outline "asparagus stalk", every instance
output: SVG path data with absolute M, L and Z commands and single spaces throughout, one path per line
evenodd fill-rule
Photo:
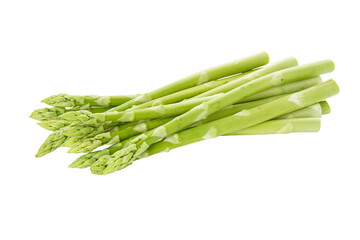
M 94 106 L 111 107 L 120 105 L 136 97 L 138 95 L 131 95 L 127 96 L 123 95 L 117 96 L 108 96 L 86 95 L 73 95 L 63 94 L 59 94 L 57 95 L 53 95 L 47 98 L 42 100 L 42 102 L 46 103 L 46 104 L 58 107 L 73 107 L 86 105 L 90 106 Z
M 270 120 L 247 128 L 224 134 L 224 136 L 237 135 L 248 135 L 271 134 L 279 134 L 301 132 L 317 132 L 320 130 L 321 122 L 320 118 L 293 118 L 295 119 L 290 119 Z M 166 141 L 161 141 L 151 146 L 148 150 L 137 158 L 142 158 L 146 157 L 162 152 L 167 152 L 175 148 L 181 147 L 185 145 L 179 141 L 179 143 Z M 186 136 L 181 131 L 178 136 L 182 139 Z
M 217 97 L 217 95 L 213 95 L 215 96 L 211 96 L 184 101 L 177 103 L 165 105 L 161 105 L 153 107 L 142 109 L 135 109 L 130 111 L 116 112 L 108 112 L 93 114 L 87 111 L 78 111 L 65 113 L 60 116 L 61 118 L 70 122 L 83 124 L 88 125 L 92 125 L 102 123 L 110 124 L 110 123 L 133 122 L 131 121 L 147 120 L 165 117 L 174 116 L 181 114 L 189 110 L 207 100 Z
M 278 71 L 297 66 L 298 64 L 297 60 L 293 57 L 289 57 L 278 62 L 271 64 L 265 66 L 257 71 L 244 76 L 240 75 L 237 79 L 223 85 L 219 87 L 215 88 L 203 93 L 196 96 L 195 98 L 209 96 L 220 93 L 224 93 L 228 92 L 233 89 L 245 84 L 253 80 L 270 74 Z
M 170 94 L 176 92 L 199 85 L 210 81 L 233 75 L 243 72 L 245 72 L 264 65 L 269 62 L 269 56 L 265 51 L 260 53 L 246 57 L 242 59 L 218 66 L 199 72 L 184 78 L 160 88 L 148 93 L 139 96 L 109 111 L 123 111 L 128 109 L 135 105 L 138 105 L 148 101 L 162 97 Z
M 282 134 L 286 133 L 305 132 L 317 132 L 320 130 L 321 122 L 320 118 L 295 118 L 291 119 L 286 119 L 272 120 L 268 121 L 255 125 L 251 127 L 236 131 L 224 135 L 248 135 L 271 134 Z M 150 147 L 150 153 L 151 153 Z
M 149 101 L 141 104 L 139 105 L 134 105 L 131 109 L 135 108 L 137 109 L 142 108 L 146 108 L 154 106 L 169 104 L 179 102 L 185 99 L 188 99 L 195 96 L 212 89 L 234 80 L 240 77 L 240 76 L 243 77 L 258 70 L 259 69 L 255 69 L 247 72 L 228 77 L 217 80 L 212 81 L 196 86 L 186 89 L 155 99 Z M 115 107 L 116 108 L 111 109 L 111 111 L 117 111 L 117 109 L 120 109 L 120 105 L 119 108 Z
M 128 163 L 134 160 L 151 145 L 163 139 L 168 136 L 180 131 L 195 122 L 205 119 L 210 115 L 245 98 L 257 93 L 276 86 L 317 76 L 321 74 L 333 71 L 334 65 L 330 59 L 295 67 L 279 71 L 259 78 L 232 90 L 220 96 L 214 98 L 201 104 L 187 112 L 175 118 L 169 122 L 159 127 L 145 133 L 133 140 L 131 144 L 117 153 L 114 158 L 109 159 L 109 163 L 103 173 L 109 173 L 117 170 Z
M 168 137 L 163 141 L 181 146 L 226 134 L 232 132 L 247 128 L 271 119 L 280 115 L 303 108 L 323 100 L 336 94 L 340 91 L 334 79 L 329 81 L 322 83 L 308 89 L 280 98 L 276 100 L 248 110 L 244 110 L 237 114 L 192 128 L 173 135 Z M 145 157 L 147 154 L 143 154 L 148 148 L 148 147 L 139 154 L 135 154 L 129 155 L 129 150 L 134 151 L 138 150 L 136 144 L 130 144 L 128 147 L 116 152 L 108 158 L 104 156 L 91 166 L 93 173 L 98 174 L 107 174 L 124 168 L 132 164 L 133 161 L 140 156 Z M 107 165 L 103 171 L 99 171 L 99 167 L 103 168 L 104 165 Z
M 257 100 L 277 95 L 296 92 L 313 86 L 322 82 L 322 80 L 320 76 L 316 76 L 318 77 L 311 78 L 304 80 L 299 81 L 286 84 L 268 89 L 259 93 L 253 95 L 244 99 L 244 102 Z

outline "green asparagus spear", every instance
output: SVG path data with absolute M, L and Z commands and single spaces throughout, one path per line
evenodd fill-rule
M 189 100 L 178 103 L 163 105 L 142 109 L 136 109 L 128 111 L 120 112 L 108 112 L 93 114 L 87 111 L 81 111 L 69 112 L 65 113 L 60 116 L 61 118 L 70 122 L 91 125 L 102 123 L 109 124 L 125 122 L 129 122 L 143 120 L 147 120 L 165 117 L 174 116 L 181 114 L 185 112 L 207 100 L 217 97 L 217 95 Z
M 269 62 L 269 57 L 266 52 L 262 52 L 257 54 L 235 61 L 225 64 L 208 69 L 194 74 L 184 78 L 160 88 L 148 93 L 139 96 L 109 111 L 123 111 L 128 109 L 135 105 L 138 105 L 170 94 L 202 84 L 207 82 L 229 76 L 248 71 L 266 64 Z
M 86 95 L 80 96 L 82 95 L 57 94 L 59 95 L 54 95 L 42 100 L 42 102 L 46 103 L 46 104 L 58 107 L 73 107 L 86 105 L 90 106 L 94 106 L 111 107 L 120 105 L 138 96 L 137 95 L 121 96 L 104 96 L 90 95 Z

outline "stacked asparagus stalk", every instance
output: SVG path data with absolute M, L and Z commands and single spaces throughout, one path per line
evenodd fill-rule
M 316 132 L 320 130 L 321 116 L 330 112 L 330 108 L 325 99 L 337 94 L 339 89 L 334 79 L 323 82 L 320 75 L 334 71 L 334 63 L 330 60 L 324 60 L 299 66 L 296 59 L 292 57 L 270 64 L 268 53 L 263 52 L 202 71 L 145 94 L 110 96 L 100 96 L 90 95 L 82 96 L 63 94 L 51 96 L 41 101 L 53 107 L 34 110 L 30 117 L 40 121 L 38 125 L 52 132 L 41 146 L 35 157 L 41 157 L 61 147 L 68 147 L 70 153 L 85 153 L 74 161 L 69 167 L 76 168 L 89 168 L 93 174 L 105 175 L 122 169 L 132 164 L 135 160 L 200 141 L 220 136 L 291 133 L 298 132 Z M 100 150 L 96 149 L 105 145 L 109 146 Z

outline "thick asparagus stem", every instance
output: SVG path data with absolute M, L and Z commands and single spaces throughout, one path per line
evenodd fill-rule
M 243 102 L 252 101 L 269 97 L 276 95 L 291 93 L 295 92 L 300 91 L 313 86 L 322 82 L 322 80 L 320 76 L 316 76 L 318 77 L 311 78 L 304 80 L 299 81 L 286 84 L 268 89 L 259 93 L 253 95 L 244 99 Z
M 229 92 L 229 91 L 247 83 L 253 80 L 270 74 L 278 71 L 297 66 L 298 64 L 297 60 L 293 57 L 289 57 L 278 62 L 264 66 L 264 67 L 256 71 L 251 73 L 244 76 L 240 75 L 237 79 L 223 85 L 219 87 L 215 88 L 203 93 L 196 96 L 195 98 L 209 96 L 220 93 L 224 93 Z
M 126 102 L 136 97 L 138 95 L 120 96 L 108 96 L 86 95 L 73 95 L 63 94 L 59 94 L 57 95 L 53 95 L 47 98 L 42 100 L 42 102 L 46 103 L 46 104 L 58 107 L 73 107 L 86 105 L 91 106 L 95 106 L 110 107 L 117 106 Z
M 179 102 L 185 99 L 188 99 L 195 96 L 214 88 L 218 87 L 224 84 L 234 80 L 238 78 L 240 76 L 245 76 L 257 70 L 252 70 L 247 72 L 224 78 L 204 83 L 203 84 L 186 89 L 155 99 L 149 101 L 141 104 L 139 105 L 134 105 L 131 109 L 135 108 L 137 109 L 142 108 L 146 108 L 154 106 L 169 104 Z M 112 111 L 117 111 L 117 107 L 114 108 L 110 110 Z M 120 105 L 119 108 L 120 110 Z
M 175 118 L 171 121 L 159 127 L 145 133 L 133 140 L 131 144 L 117 153 L 114 158 L 109 159 L 109 163 L 104 172 L 105 174 L 120 169 L 125 163 L 134 161 L 138 155 L 145 151 L 150 146 L 156 142 L 160 141 L 166 137 L 175 133 L 198 121 L 205 119 L 210 115 L 245 98 L 257 93 L 273 87 L 292 82 L 317 76 L 321 74 L 333 71 L 334 65 L 330 59 L 295 67 L 283 70 L 264 76 L 245 84 L 226 93 L 203 103 L 183 114 Z
M 321 122 L 320 118 L 294 118 L 292 119 L 287 119 L 271 120 L 240 130 L 229 133 L 224 135 L 249 135 L 270 134 L 281 134 L 285 133 L 306 132 L 318 132 L 321 126 Z M 148 152 L 151 153 L 150 147 Z
M 320 130 L 321 122 L 320 118 L 293 118 L 295 119 L 290 119 L 270 120 L 247 128 L 228 133 L 223 135 L 247 135 L 270 134 L 279 134 L 301 132 L 317 132 Z M 184 142 L 178 142 L 162 141 L 152 145 L 146 152 L 139 156 L 139 158 L 143 158 L 159 153 L 163 152 L 167 152 L 171 150 L 185 145 Z M 180 132 L 178 136 L 181 140 L 187 135 L 182 132 Z
M 189 88 L 214 80 L 229 76 L 248 71 L 266 64 L 269 62 L 269 56 L 265 51 L 260 53 L 246 57 L 242 59 L 218 66 L 199 72 L 184 78 L 160 88 L 148 93 L 139 96 L 109 111 L 123 111 L 128 109 L 135 105 L 138 105 L 154 99 L 156 99 L 170 94 L 176 92 Z

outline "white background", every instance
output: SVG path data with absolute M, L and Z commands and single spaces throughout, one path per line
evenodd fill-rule
M 30 1 L 4 0 L 0 3 L 0 38 L 1 120 L 0 239 L 272 239 L 360 239 L 360 211 L 359 114 L 358 110 L 360 49 L 359 25 L 360 19 L 356 1 L 306 1 L 154 1 L 50 1 Z M 141 93 L 149 91 L 202 69 L 243 57 L 263 50 L 268 51 L 272 62 L 288 56 L 294 56 L 302 63 L 331 58 L 336 64 L 336 72 L 323 77 L 336 79 L 341 89 L 341 94 L 329 100 L 333 113 L 324 117 L 320 133 L 261 136 L 221 137 L 188 146 L 138 161 L 125 170 L 106 176 L 92 175 L 88 169 L 81 170 L 66 168 L 76 157 L 61 149 L 40 159 L 34 157 L 37 149 L 49 133 L 28 117 L 35 108 L 45 107 L 39 101 L 50 95 L 59 93 L 108 95 Z

